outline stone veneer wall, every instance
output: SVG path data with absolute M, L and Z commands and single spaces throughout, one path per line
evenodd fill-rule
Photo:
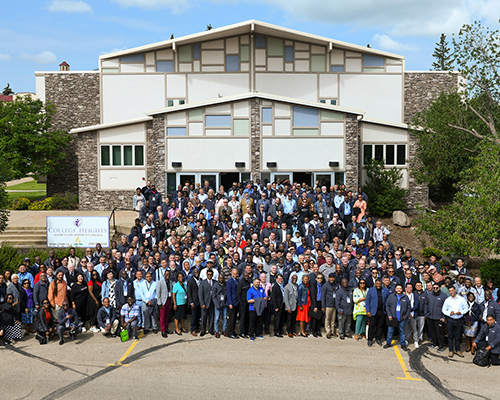
M 347 188 L 355 193 L 360 183 L 360 141 L 360 130 L 356 115 L 352 114 L 346 114 L 346 126 L 345 149 L 346 154 L 345 177 L 345 183 Z
M 251 100 L 251 144 L 251 177 L 253 181 L 260 178 L 261 158 L 261 127 L 260 104 L 260 99 L 255 98 Z
M 68 133 L 71 129 L 99 124 L 100 120 L 99 73 L 45 73 L 45 93 L 46 101 L 56 105 L 56 113 L 52 120 L 53 129 L 60 129 Z M 51 196 L 56 193 L 69 192 L 73 194 L 79 194 L 79 174 L 75 143 L 73 141 L 66 150 L 67 156 L 59 173 L 47 177 L 47 195 Z M 94 154 L 97 156 L 97 149 Z M 74 140 L 77 135 L 73 135 Z
M 455 72 L 405 72 L 405 108 L 404 119 L 405 123 L 410 123 L 417 113 L 429 107 L 434 100 L 438 97 L 441 92 L 454 88 L 458 88 L 459 79 L 460 75 Z M 409 163 L 409 190 L 405 199 L 409 211 L 414 211 L 419 206 L 423 206 L 427 207 L 429 198 L 428 186 L 425 184 L 417 184 L 416 180 L 411 172 L 419 161 L 416 156 L 416 152 L 418 147 L 418 138 L 410 131 L 408 131 Z
M 165 181 L 166 177 L 165 173 L 166 169 L 165 140 L 166 131 L 165 122 L 165 115 L 155 115 L 152 122 L 148 122 L 146 126 L 147 150 L 147 179 L 154 183 L 158 191 L 164 195 L 165 195 L 166 182 Z
M 405 104 L 404 105 L 404 122 L 407 123 L 411 122 L 415 115 L 429 106 L 439 95 L 443 91 L 453 88 L 458 88 L 459 74 L 455 72 L 443 71 L 444 72 L 431 71 L 427 72 L 405 72 L 404 87 Z

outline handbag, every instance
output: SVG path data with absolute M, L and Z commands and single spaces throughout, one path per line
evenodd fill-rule
M 309 314 L 308 312 L 309 316 L 310 317 L 314 319 L 319 320 L 322 318 L 323 314 L 321 310 L 319 309 L 315 313 L 314 310 L 311 308 L 310 307 Z
M 121 340 L 122 342 L 126 342 L 129 338 L 129 336 L 128 329 L 125 329 L 123 327 L 120 333 Z
M 491 363 L 490 358 L 490 352 L 485 349 L 486 348 L 479 348 L 477 350 L 473 360 L 473 363 L 479 366 L 484 367 L 489 367 Z
M 386 319 L 386 325 L 389 327 L 397 328 L 399 326 L 399 322 L 398 319 L 393 317 L 393 318 L 391 321 L 387 316 Z

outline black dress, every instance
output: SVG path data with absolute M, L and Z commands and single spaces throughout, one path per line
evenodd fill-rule
M 83 282 L 80 284 L 76 283 L 72 285 L 71 290 L 71 300 L 75 305 L 75 309 L 78 315 L 81 322 L 85 322 L 87 319 L 87 315 L 88 297 L 90 297 L 88 293 L 88 288 L 87 283 Z
M 93 294 L 100 304 L 97 306 L 94 300 L 90 294 L 88 294 L 87 303 L 87 316 L 91 321 L 91 326 L 97 326 L 97 313 L 101 305 L 101 297 L 102 283 L 95 282 L 92 286 Z M 91 286 L 91 281 L 89 281 L 89 286 Z

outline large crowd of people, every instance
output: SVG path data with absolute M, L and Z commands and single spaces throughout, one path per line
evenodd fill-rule
M 150 182 L 133 196 L 133 208 L 138 214 L 130 231 L 106 250 L 98 244 L 95 249 L 87 248 L 82 258 L 77 257 L 74 247 L 60 260 L 52 250 L 46 260 L 26 258 L 15 275 L 5 270 L 0 276 L 0 336 L 7 345 L 32 333 L 43 346 L 56 337 L 61 345 L 88 331 L 116 338 L 124 330 L 137 341 L 141 330 L 145 334 L 206 336 L 255 340 L 271 334 L 278 338 L 319 337 L 355 340 L 390 348 L 396 336 L 402 349 L 417 348 L 427 339 L 428 347 L 443 353 L 448 346 L 448 357 L 463 357 L 462 349 L 473 353 L 479 348 L 489 350 L 493 365 L 499 365 L 500 343 L 498 290 L 491 281 L 482 282 L 480 277 L 470 277 L 462 259 L 439 261 L 434 254 L 422 264 L 408 248 L 392 244 L 390 231 L 370 215 L 368 198 L 361 187 L 354 194 L 343 185 L 329 187 L 285 182 L 264 183 L 235 183 L 226 191 L 224 187 L 212 188 L 209 182 L 180 185 L 170 196 L 163 197 Z

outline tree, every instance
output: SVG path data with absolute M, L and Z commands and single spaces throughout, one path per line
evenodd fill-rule
M 0 159 L 0 232 L 4 231 L 7 226 L 9 214 L 8 206 L 9 208 L 9 202 L 8 195 L 5 189 L 6 184 L 5 183 L 8 178 L 9 172 L 9 168 L 5 159 Z
M 2 94 L 6 96 L 12 95 L 14 93 L 10 87 L 10 85 L 8 82 L 7 85 L 3 90 Z
M 56 173 L 57 167 L 66 156 L 62 150 L 69 144 L 71 138 L 67 133 L 60 131 L 51 131 L 51 120 L 56 111 L 55 106 L 49 103 L 44 104 L 40 99 L 33 100 L 29 95 L 10 102 L 0 102 L 0 153 L 11 169 L 12 177 L 22 177 L 31 172 L 35 177 Z
M 170 40 L 174 39 L 174 34 L 172 34 L 171 33 Z
M 450 53 L 450 49 L 446 40 L 446 36 L 443 32 L 440 37 L 440 41 L 436 45 L 432 56 L 437 60 L 432 63 L 432 70 L 439 71 L 444 71 L 451 70 L 453 61 L 452 56 Z
M 427 182 L 437 193 L 438 200 L 450 200 L 452 196 L 457 190 L 455 186 L 460 179 L 460 174 L 473 165 L 475 157 L 479 154 L 478 146 L 482 140 L 450 125 L 459 126 L 467 126 L 474 129 L 484 135 L 488 134 L 488 129 L 464 101 L 463 95 L 456 91 L 442 92 L 439 97 L 433 102 L 429 108 L 418 114 L 412 122 L 411 127 L 414 135 L 418 138 L 417 157 L 420 161 L 414 168 L 412 172 L 419 183 Z M 489 105 L 488 98 L 484 95 L 477 95 L 470 99 L 470 105 L 481 112 L 486 112 Z M 500 110 L 496 104 L 493 114 L 495 121 L 500 121 Z
M 500 182 L 500 136 L 496 128 L 499 122 L 500 76 L 498 69 L 500 57 L 499 31 L 486 28 L 476 21 L 472 24 L 465 24 L 453 40 L 454 57 L 457 67 L 463 78 L 458 92 L 463 106 L 457 108 L 458 118 L 450 119 L 446 125 L 477 140 L 476 153 L 470 165 L 459 174 L 459 180 L 455 187 L 457 191 L 453 199 L 453 203 L 432 214 L 426 214 L 416 221 L 419 229 L 429 234 L 435 245 L 443 249 L 466 255 L 488 255 L 492 253 L 498 254 L 500 250 L 500 193 L 498 189 Z M 451 148 L 448 142 L 442 142 L 442 147 Z
M 369 209 L 371 214 L 378 216 L 390 215 L 394 210 L 404 210 L 406 207 L 404 199 L 406 191 L 398 186 L 402 176 L 401 170 L 395 167 L 385 168 L 383 162 L 372 159 L 365 164 L 368 180 L 363 188 L 369 199 Z
M 206 27 L 206 31 L 208 31 L 212 30 L 212 25 L 210 24 L 209 23 Z
M 483 141 L 480 146 L 480 152 L 472 167 L 464 172 L 458 186 L 460 190 L 456 193 L 453 203 L 433 213 L 425 214 L 416 220 L 418 229 L 429 234 L 435 246 L 459 254 L 475 256 L 484 256 L 493 252 L 497 254 L 500 252 L 500 192 L 498 188 L 500 184 L 500 144 L 493 144 Z

